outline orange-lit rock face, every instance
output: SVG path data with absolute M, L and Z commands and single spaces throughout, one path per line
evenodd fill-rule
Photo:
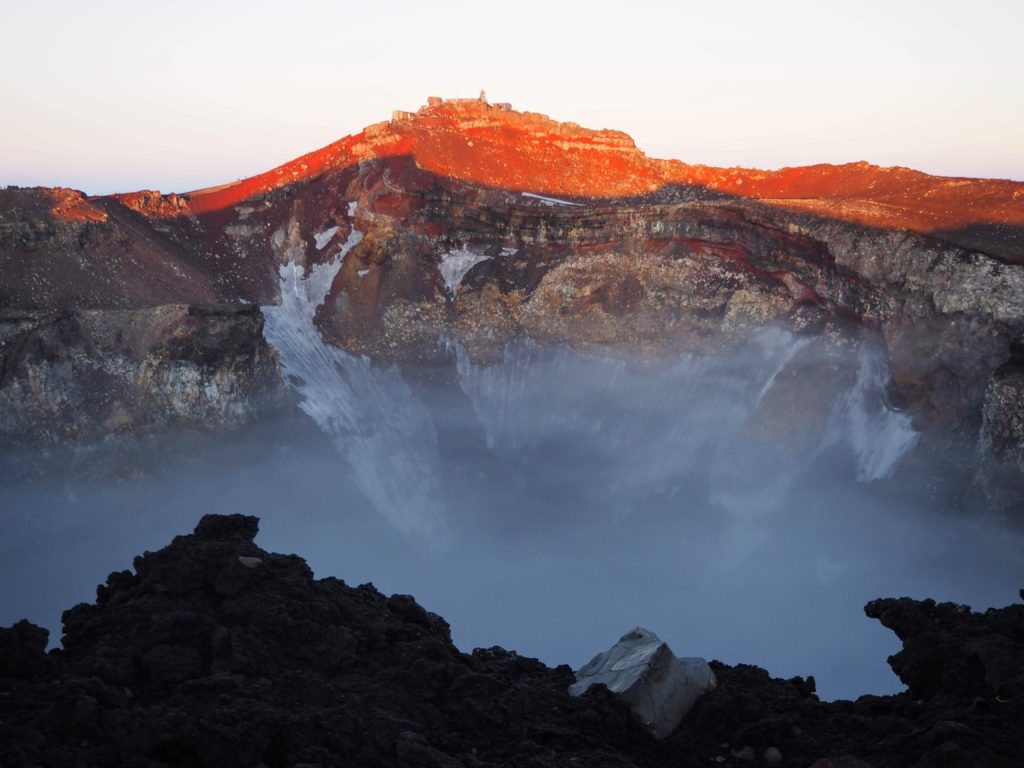
M 399 120 L 378 124 L 266 173 L 236 183 L 191 193 L 189 198 L 193 212 L 200 213 L 230 206 L 250 197 L 364 160 L 411 154 L 420 168 L 439 175 L 491 187 L 551 194 L 593 197 L 614 197 L 641 194 L 655 189 L 666 182 L 657 165 L 644 156 L 626 134 L 613 131 L 592 131 L 570 123 L 560 123 L 538 114 L 513 112 L 475 101 L 471 102 L 450 102 L 422 109 Z
M 213 211 L 290 184 L 365 160 L 410 154 L 420 168 L 441 176 L 490 187 L 568 197 L 612 198 L 642 195 L 671 184 L 694 185 L 732 196 L 755 199 L 776 206 L 884 228 L 899 228 L 926 233 L 948 233 L 979 226 L 1006 225 L 1024 228 L 1024 183 L 1005 181 L 935 177 L 905 168 L 882 168 L 864 163 L 787 168 L 777 171 L 687 165 L 679 161 L 649 159 L 625 133 L 585 129 L 573 123 L 561 123 L 538 114 L 516 112 L 482 102 L 465 100 L 435 104 L 381 123 L 256 177 L 220 187 L 189 194 L 191 213 Z M 983 248 L 985 231 L 976 245 Z
M 571 123 L 558 123 L 542 115 L 501 110 L 486 105 L 470 102 L 445 105 L 423 109 L 410 120 L 393 124 L 392 129 L 409 138 L 417 164 L 425 170 L 487 186 L 555 195 L 591 197 L 623 197 L 652 191 L 664 183 L 664 178 L 627 135 L 618 132 L 588 130 Z
M 107 215 L 99 208 L 87 201 L 84 195 L 76 190 L 61 188 L 47 189 L 44 195 L 46 200 L 50 205 L 49 214 L 54 220 L 74 223 L 95 222 L 103 222 L 107 220 Z
M 174 194 L 164 195 L 154 190 L 143 190 L 137 192 L 114 195 L 114 198 L 126 207 L 149 218 L 168 218 L 188 214 L 190 210 L 188 202 L 184 197 Z
M 971 225 L 996 223 L 1024 225 L 1024 184 L 1010 181 L 936 177 L 902 167 L 884 168 L 861 162 L 838 166 L 819 165 L 770 171 L 742 169 L 725 169 L 677 164 L 670 174 L 674 180 L 703 185 L 715 190 L 742 197 L 753 198 L 788 209 L 801 210 L 879 227 L 902 228 L 925 233 L 955 230 Z

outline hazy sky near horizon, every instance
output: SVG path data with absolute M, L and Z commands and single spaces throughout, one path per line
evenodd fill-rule
M 811 2 L 807 0 L 708 2 L 536 2 L 482 4 L 449 0 L 379 4 L 298 0 L 291 2 L 188 0 L 158 4 L 109 0 L 24 3 L 0 0 L 0 185 L 66 185 L 95 194 L 144 188 L 184 191 L 255 174 L 389 117 L 392 109 L 416 109 L 429 95 L 472 96 L 485 87 L 491 99 L 592 127 L 626 130 L 648 155 L 700 163 L 764 167 L 864 160 L 883 165 L 905 165 L 938 174 L 1024 179 L 1024 59 L 1024 4 L 1018 0 Z

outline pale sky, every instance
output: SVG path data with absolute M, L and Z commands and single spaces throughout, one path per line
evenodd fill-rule
M 183 191 L 252 175 L 389 117 L 392 109 L 416 109 L 429 96 L 475 96 L 484 87 L 491 99 L 590 127 L 626 130 L 648 155 L 708 164 L 764 167 L 864 160 L 883 165 L 905 165 L 937 174 L 1024 179 L 1024 4 L 1021 0 L 812 2 L 805 0 L 690 2 L 559 2 L 475 3 L 450 0 L 372 2 L 189 0 L 160 3 L 114 0 L 84 2 L 0 0 L 0 185 L 65 185 L 95 194 L 144 188 Z

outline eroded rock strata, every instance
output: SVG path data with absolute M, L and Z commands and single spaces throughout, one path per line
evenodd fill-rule
M 163 305 L 134 309 L 105 309 L 0 311 L 0 422 L 9 445 L 95 440 L 110 434 L 138 434 L 160 429 L 203 425 L 215 428 L 232 428 L 280 406 L 283 398 L 276 353 L 262 337 L 263 318 L 253 305 Z
M 346 254 L 316 320 L 326 340 L 381 362 L 446 364 L 441 337 L 456 338 L 476 362 L 494 362 L 516 336 L 632 358 L 729 350 L 752 329 L 774 321 L 806 334 L 871 333 L 883 340 L 891 361 L 893 402 L 909 411 L 928 451 L 948 446 L 985 458 L 996 448 L 1011 474 L 1023 449 L 1003 371 L 1024 337 L 1024 184 L 1009 181 L 938 178 L 905 169 L 856 164 L 763 171 L 709 168 L 647 158 L 624 133 L 590 130 L 479 100 L 432 101 L 250 180 L 180 195 L 143 192 L 92 198 L 67 189 L 0 189 L 0 306 L 19 312 L 142 309 L 140 328 L 157 306 L 247 302 L 266 306 L 279 302 L 280 266 L 308 267 L 336 259 L 355 230 L 363 239 Z M 137 422 L 140 428 L 185 416 L 204 424 L 203 401 L 191 412 L 166 411 Z M 6 435 L 35 418 L 31 410 L 0 421 Z M 26 373 L 6 374 L 0 388 L 10 390 Z M 89 416 L 97 425 L 122 423 L 100 412 Z
M 711 663 L 718 681 L 667 739 L 656 741 L 602 685 L 577 698 L 568 694 L 575 677 L 567 666 L 552 668 L 497 647 L 462 654 L 451 642 L 448 625 L 405 595 L 384 596 L 369 584 L 352 588 L 336 578 L 316 579 L 301 557 L 266 552 L 255 544 L 256 518 L 237 516 L 204 516 L 193 533 L 135 559 L 133 570 L 112 573 L 92 604 L 79 604 L 64 614 L 63 649 L 46 652 L 47 632 L 24 621 L 0 630 L 0 764 L 7 766 L 423 766 L 747 766 L 758 765 L 896 767 L 1019 765 L 1024 743 L 1024 673 L 1019 662 L 1024 646 L 1024 604 L 975 614 L 963 606 L 905 599 L 873 601 L 865 610 L 899 635 L 905 647 L 890 662 L 910 690 L 900 695 L 825 703 L 814 696 L 814 679 L 777 680 L 753 666 Z

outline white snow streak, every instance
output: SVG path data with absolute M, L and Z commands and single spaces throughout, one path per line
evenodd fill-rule
M 431 543 L 441 530 L 437 482 L 439 475 L 436 429 L 427 411 L 396 369 L 373 366 L 368 358 L 355 356 L 324 342 L 314 321 L 315 313 L 326 297 L 347 253 L 362 239 L 362 233 L 354 230 L 340 250 L 328 263 L 313 266 L 308 273 L 292 260 L 280 268 L 281 304 L 262 307 L 265 317 L 264 336 L 279 351 L 283 378 L 301 397 L 300 407 L 323 430 L 351 466 L 356 484 L 397 529 Z
M 452 298 L 456 296 L 458 288 L 465 276 L 472 267 L 481 262 L 490 259 L 491 257 L 470 250 L 465 246 L 457 250 L 444 254 L 439 265 L 439 271 L 445 283 L 447 291 Z
M 339 229 L 339 226 L 334 226 L 314 235 L 316 248 L 318 250 L 323 250 L 335 236 Z
M 523 192 L 522 196 L 539 200 L 544 204 L 550 206 L 559 205 L 568 206 L 585 207 L 580 203 L 576 203 L 555 198 L 540 195 L 535 193 Z
M 859 348 L 857 381 L 839 402 L 833 412 L 823 443 L 823 447 L 843 441 L 853 450 L 858 462 L 857 475 L 859 481 L 868 483 L 891 477 L 902 458 L 917 444 L 920 434 L 913 428 L 910 416 L 891 407 L 886 390 L 890 375 L 887 362 L 880 351 L 865 343 Z

